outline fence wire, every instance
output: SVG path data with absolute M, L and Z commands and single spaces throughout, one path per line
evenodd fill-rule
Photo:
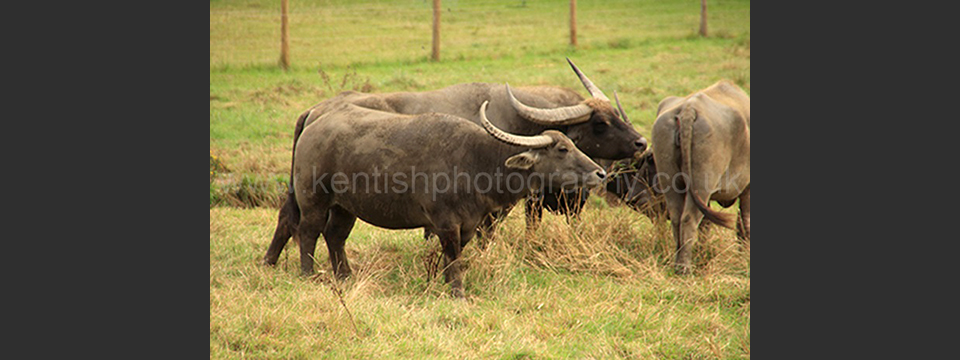
M 300 64 L 321 62 L 349 64 L 362 59 L 414 59 L 430 53 L 432 34 L 432 1 L 416 0 L 378 4 L 365 3 L 322 6 L 292 2 L 288 12 L 292 62 Z M 567 0 L 550 2 L 538 1 L 490 2 L 448 1 L 442 2 L 441 27 L 441 58 L 475 57 L 487 52 L 496 56 L 521 54 L 525 51 L 556 51 L 569 45 L 569 4 Z M 625 46 L 659 36 L 677 37 L 696 29 L 700 12 L 699 2 L 683 3 L 683 13 L 676 12 L 677 4 L 633 0 L 581 1 L 577 5 L 577 35 L 579 46 Z M 279 56 L 281 9 L 277 1 L 275 6 L 255 8 L 210 8 L 210 37 L 211 65 L 263 64 L 276 60 Z M 690 31 L 683 30 L 683 23 L 689 23 Z M 659 11 L 667 8 L 675 11 Z

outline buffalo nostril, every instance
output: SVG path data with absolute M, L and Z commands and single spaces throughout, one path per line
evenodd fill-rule
M 647 141 L 645 138 L 641 138 L 635 141 L 636 148 L 645 149 L 647 145 Z

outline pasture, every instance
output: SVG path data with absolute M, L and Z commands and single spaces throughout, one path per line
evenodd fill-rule
M 280 1 L 241 1 L 210 2 L 210 142 L 211 164 L 210 250 L 210 358 L 682 358 L 750 358 L 750 245 L 739 245 L 733 230 L 712 227 L 693 251 L 694 273 L 685 277 L 673 274 L 673 245 L 668 224 L 655 224 L 639 213 L 592 196 L 580 220 L 569 223 L 564 217 L 546 213 L 540 229 L 525 230 L 522 206 L 518 206 L 481 250 L 476 239 L 464 248 L 466 302 L 451 298 L 438 268 L 439 241 L 423 241 L 421 230 L 385 230 L 358 221 L 345 245 L 355 276 L 342 283 L 333 282 L 325 245 L 317 244 L 317 278 L 299 278 L 299 250 L 291 240 L 274 269 L 259 264 L 272 236 L 289 169 L 294 126 L 297 116 L 310 106 L 343 90 L 382 92 L 431 90 L 463 82 L 482 82 L 563 86 L 587 94 L 563 58 L 570 57 L 609 97 L 616 90 L 633 125 L 649 139 L 658 101 L 669 95 L 682 96 L 726 78 L 750 92 L 750 1 L 709 1 L 709 38 L 698 37 L 699 1 L 578 1 L 578 49 L 568 46 L 568 1 L 485 0 L 480 2 L 443 0 L 441 62 L 429 62 L 432 12 L 430 1 L 290 1 L 291 70 L 279 70 Z

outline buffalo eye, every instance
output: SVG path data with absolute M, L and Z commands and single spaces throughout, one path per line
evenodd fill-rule
M 559 147 L 558 150 L 561 153 L 566 153 L 570 150 L 566 147 Z
M 604 133 L 607 129 L 608 125 L 602 122 L 595 122 L 593 126 L 593 132 L 596 134 L 600 134 Z

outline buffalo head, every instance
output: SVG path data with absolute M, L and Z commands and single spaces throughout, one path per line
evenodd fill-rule
M 559 189 L 570 190 L 582 187 L 594 187 L 600 184 L 606 173 L 602 168 L 580 150 L 569 138 L 559 131 L 547 130 L 537 136 L 524 136 L 507 133 L 493 125 L 487 118 L 485 114 L 488 102 L 484 101 L 480 108 L 481 124 L 494 138 L 509 144 L 526 147 L 531 149 L 509 157 L 505 162 L 505 166 L 509 168 L 529 171 L 537 176 L 531 176 L 528 185 L 532 190 L 538 191 L 544 189 Z
M 664 216 L 666 212 L 664 196 L 658 187 L 658 181 L 656 164 L 652 151 L 647 151 L 638 157 L 628 160 L 623 160 L 615 163 L 611 166 L 610 175 L 606 180 L 605 190 L 614 195 L 621 201 L 632 208 L 643 213 L 649 218 L 654 219 Z
M 513 94 L 508 84 L 507 93 L 513 107 L 520 115 L 530 121 L 547 126 L 566 127 L 564 132 L 584 153 L 593 158 L 614 160 L 633 157 L 635 153 L 643 152 L 647 146 L 647 140 L 633 128 L 626 116 L 615 93 L 617 109 L 614 109 L 609 98 L 584 75 L 568 58 L 568 62 L 592 97 L 576 105 L 550 109 L 535 108 L 521 103 Z

